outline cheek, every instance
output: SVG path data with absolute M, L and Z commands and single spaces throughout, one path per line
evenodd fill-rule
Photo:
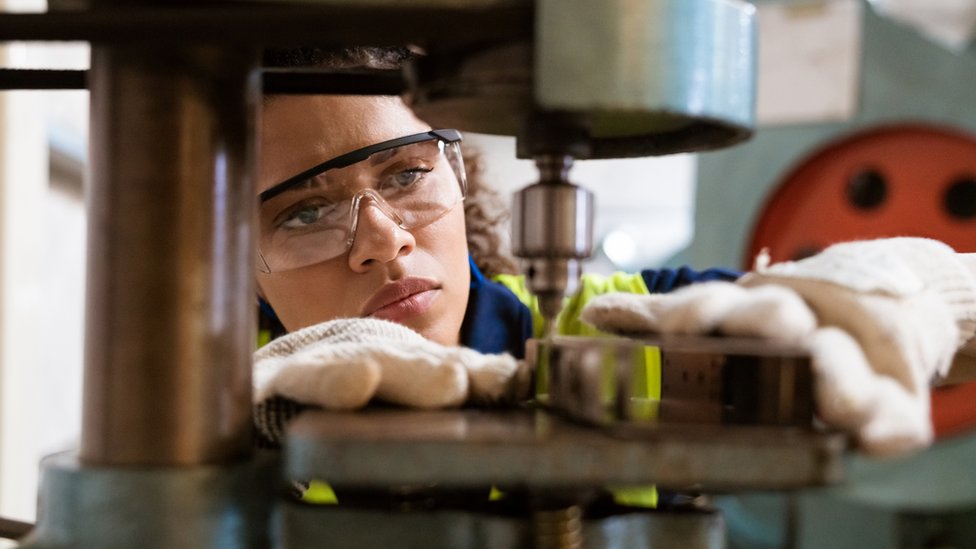
M 426 239 L 418 242 L 419 246 L 428 247 L 429 251 L 445 269 L 449 275 L 451 280 L 457 280 L 460 273 L 468 273 L 468 251 L 463 210 L 459 207 L 444 217 L 425 229 Z
M 430 258 L 436 266 L 436 275 L 443 283 L 444 299 L 437 314 L 438 332 L 445 334 L 444 338 L 451 337 L 456 338 L 466 310 L 470 289 L 470 271 L 463 209 L 457 208 L 445 217 L 426 227 L 420 232 L 416 232 L 418 252 Z M 456 340 L 445 339 L 441 342 L 456 343 Z
M 276 275 L 258 275 L 258 284 L 265 299 L 272 307 L 287 330 L 292 331 L 331 319 L 353 315 L 355 311 L 348 311 L 350 299 L 355 297 L 349 292 L 336 292 L 335 288 L 350 287 L 343 280 L 337 268 L 327 263 Z
M 454 283 L 453 291 L 461 317 L 466 309 L 470 288 L 470 270 L 468 256 L 468 248 L 466 236 L 463 209 L 459 208 L 444 220 L 450 224 L 441 234 L 443 239 L 441 243 L 443 255 L 441 261 L 445 268 L 447 277 Z

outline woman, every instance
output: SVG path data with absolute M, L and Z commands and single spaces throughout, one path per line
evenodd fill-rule
M 496 197 L 479 183 L 476 171 L 466 175 L 457 131 L 431 127 L 415 117 L 399 98 L 362 96 L 281 96 L 266 99 L 261 122 L 259 260 L 256 278 L 262 310 L 287 337 L 257 353 L 255 380 L 268 420 L 258 420 L 266 444 L 277 443 L 281 423 L 295 411 L 282 406 L 282 397 L 335 408 L 355 408 L 376 396 L 402 404 L 431 407 L 504 397 L 519 372 L 515 361 L 486 353 L 502 353 L 521 358 L 526 339 L 541 332 L 539 317 L 519 277 L 511 275 L 512 262 L 498 251 L 503 225 Z M 584 279 L 583 290 L 569 299 L 558 324 L 560 334 L 592 333 L 579 316 L 592 296 L 622 291 L 637 294 L 668 292 L 694 282 L 716 281 L 661 297 L 609 295 L 594 302 L 582 317 L 606 331 L 716 332 L 810 341 L 818 378 L 818 404 L 825 419 L 856 434 L 869 452 L 897 453 L 929 443 L 928 380 L 946 372 L 956 350 L 974 338 L 976 318 L 976 258 L 957 256 L 941 243 L 908 239 L 841 245 L 803 262 L 777 265 L 739 280 L 739 273 L 720 269 L 698 272 L 686 268 Z M 334 54 L 291 52 L 271 64 L 385 68 L 397 67 L 409 53 L 405 50 L 356 49 Z M 397 348 L 396 360 L 375 360 L 389 348 Z M 356 319 L 336 328 L 335 319 Z

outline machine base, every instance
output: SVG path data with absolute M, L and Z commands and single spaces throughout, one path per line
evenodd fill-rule
M 97 549 L 165 548 L 198 549 L 223 548 L 269 548 L 269 519 L 275 498 L 274 482 L 279 478 L 277 461 L 271 458 L 252 460 L 235 465 L 148 469 L 93 467 L 83 466 L 72 452 L 50 456 L 43 461 L 38 525 L 19 545 L 24 549 Z

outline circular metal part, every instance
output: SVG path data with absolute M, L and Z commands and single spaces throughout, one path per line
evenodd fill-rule
M 947 243 L 959 252 L 976 252 L 976 134 L 956 128 L 925 123 L 900 123 L 864 128 L 826 143 L 799 160 L 784 176 L 758 215 L 742 264 L 747 265 L 764 248 L 768 248 L 772 262 L 795 259 L 811 255 L 833 243 L 856 239 L 902 236 L 928 237 Z
M 539 299 L 540 307 L 546 318 L 554 318 L 560 309 L 563 295 L 576 289 L 581 271 L 579 261 L 590 256 L 592 249 L 594 198 L 592 193 L 569 182 L 568 173 L 573 161 L 571 156 L 550 155 L 537 158 L 541 181 L 517 192 L 514 197 L 513 214 L 513 253 L 524 260 L 524 269 L 528 287 Z
M 105 549 L 169 549 L 252 548 L 269 546 L 270 517 L 278 488 L 278 463 L 268 457 L 219 466 L 157 468 L 127 467 L 91 467 L 82 465 L 74 455 L 65 453 L 46 457 L 42 463 L 38 524 L 19 546 L 24 549 L 100 548 Z
M 491 46 L 461 56 L 436 52 L 416 64 L 411 105 L 430 124 L 492 134 L 519 135 L 519 157 L 534 156 L 534 135 L 524 135 L 523 121 L 539 113 L 570 113 L 581 118 L 588 146 L 587 158 L 632 157 L 714 149 L 746 140 L 753 130 L 756 63 L 754 8 L 746 2 L 735 0 L 632 0 L 540 0 L 537 5 L 535 41 Z
M 513 212 L 513 251 L 517 256 L 525 258 L 583 259 L 590 256 L 592 248 L 592 233 L 594 198 L 591 192 L 574 184 L 544 180 L 519 191 L 514 195 Z

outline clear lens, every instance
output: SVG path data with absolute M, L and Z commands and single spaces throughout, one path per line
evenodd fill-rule
M 366 203 L 374 202 L 401 228 L 409 230 L 429 224 L 445 214 L 463 198 L 466 184 L 459 143 L 447 143 L 434 138 L 426 141 L 380 151 L 361 161 L 345 167 L 326 171 L 262 203 L 260 207 L 259 238 L 259 268 L 268 273 L 303 267 L 337 257 L 344 254 L 353 241 L 359 209 Z

